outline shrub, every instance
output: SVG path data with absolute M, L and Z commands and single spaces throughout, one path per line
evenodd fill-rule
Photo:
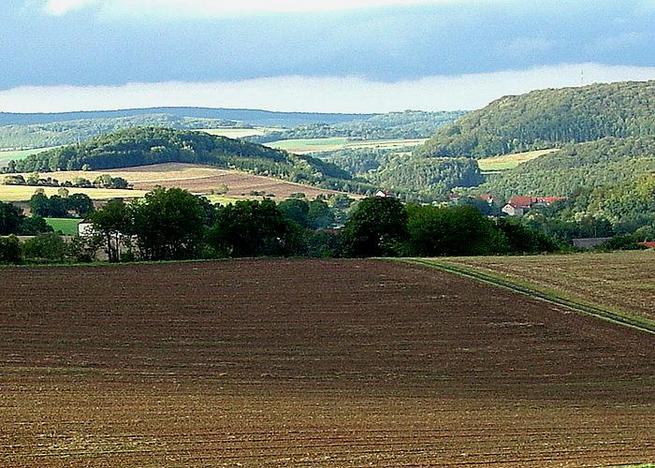
M 17 237 L 13 236 L 2 238 L 0 236 L 0 264 L 16 264 L 22 262 L 22 254 L 20 242 Z

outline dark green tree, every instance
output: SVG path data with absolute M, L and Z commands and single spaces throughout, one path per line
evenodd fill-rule
M 6 263 L 15 264 L 22 262 L 22 252 L 20 243 L 17 237 L 13 235 L 9 237 L 0 237 L 0 264 Z
M 273 256 L 281 256 L 293 254 L 300 249 L 301 239 L 298 230 L 293 228 L 293 224 L 287 220 L 282 212 L 272 200 L 266 199 L 261 201 L 251 200 L 241 201 L 222 207 L 218 211 L 217 222 L 210 232 L 208 237 L 210 245 L 219 255 L 233 257 L 251 257 L 264 255 Z
M 286 218 L 304 228 L 309 227 L 309 221 L 308 216 L 310 209 L 310 205 L 304 199 L 290 198 L 278 204 L 279 210 L 284 214 Z
M 35 236 L 41 234 L 49 233 L 55 230 L 49 225 L 47 223 L 45 219 L 39 216 L 32 216 L 24 219 L 19 229 L 18 234 L 24 236 Z
M 20 209 L 14 206 L 13 204 L 0 202 L 0 235 L 19 234 L 20 226 L 24 223 L 25 217 Z
M 38 191 L 30 198 L 30 209 L 33 215 L 44 217 L 49 216 L 50 210 L 50 206 L 49 199 L 46 194 Z
M 308 225 L 313 229 L 323 229 L 332 226 L 335 222 L 335 215 L 326 202 L 322 200 L 317 199 L 309 202 L 309 209 L 307 215 Z
M 206 214 L 200 199 L 187 191 L 177 188 L 158 188 L 146 195 L 142 201 L 134 205 L 133 213 L 134 219 L 133 231 L 137 238 L 140 251 L 145 258 L 151 260 L 175 260 L 197 258 L 202 248 L 202 243 L 205 232 Z
M 59 235 L 52 233 L 47 234 L 42 234 L 25 241 L 23 245 L 23 252 L 25 257 L 29 259 L 45 261 L 62 262 L 65 258 L 68 250 L 65 242 Z
M 73 212 L 82 218 L 86 217 L 94 210 L 94 206 L 93 202 L 89 196 L 85 194 L 81 194 L 77 193 L 69 196 L 66 200 L 67 209 Z
M 90 219 L 96 232 L 101 235 L 104 240 L 104 246 L 110 262 L 120 262 L 121 239 L 132 231 L 132 214 L 130 208 L 121 200 L 111 200 L 102 207 L 91 214 Z
M 362 200 L 358 205 L 348 220 L 343 230 L 343 244 L 346 255 L 358 257 L 389 256 L 398 255 L 401 249 L 401 245 L 407 237 L 407 213 L 402 203 L 398 200 L 393 198 L 374 197 Z
M 493 222 L 486 218 L 474 207 L 465 205 L 450 207 L 442 207 L 410 205 L 407 210 L 409 215 L 408 228 L 409 232 L 408 253 L 413 256 L 472 255 L 481 255 L 506 252 L 508 248 L 507 241 L 502 233 L 496 227 Z

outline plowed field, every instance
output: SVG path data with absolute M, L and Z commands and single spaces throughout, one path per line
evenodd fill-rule
M 605 322 L 500 289 L 424 267 L 375 261 L 243 261 L 79 268 L 0 269 L 0 466 L 363 466 L 431 465 L 436 466 L 595 466 L 655 461 L 655 349 L 653 336 Z

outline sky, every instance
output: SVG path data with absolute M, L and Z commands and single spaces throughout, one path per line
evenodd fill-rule
M 4 0 L 0 2 L 0 112 L 46 112 L 164 106 L 189 106 L 254 108 L 289 111 L 381 112 L 411 109 L 434 110 L 477 109 L 506 94 L 517 94 L 537 89 L 617 81 L 655 79 L 655 0 L 161 0 Z

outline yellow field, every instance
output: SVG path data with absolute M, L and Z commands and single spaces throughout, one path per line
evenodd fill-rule
M 38 188 L 43 188 L 47 196 L 57 195 L 59 188 L 55 187 L 14 186 L 4 185 L 0 185 L 0 201 L 9 202 L 13 202 L 28 201 L 34 194 Z M 142 198 L 147 192 L 139 190 L 121 190 L 97 189 L 67 188 L 70 194 L 82 193 L 87 195 L 94 200 L 107 200 L 115 198 Z
M 47 174 L 60 182 L 73 181 L 80 176 L 92 181 L 100 175 L 105 174 L 126 179 L 136 189 L 128 192 L 134 197 L 140 197 L 157 186 L 182 188 L 196 194 L 214 196 L 216 202 L 223 203 L 236 199 L 251 199 L 261 197 L 253 192 L 285 200 L 292 194 L 301 192 L 311 199 L 319 195 L 337 193 L 333 191 L 286 181 L 270 177 L 260 176 L 238 171 L 220 169 L 210 166 L 176 163 L 163 164 L 112 170 L 96 171 L 61 171 Z M 7 186 L 0 186 L 0 200 L 15 201 L 30 199 L 36 187 Z M 94 199 L 104 199 L 124 196 L 115 193 L 123 191 L 111 190 L 86 189 L 93 191 Z M 22 195 L 14 195 L 11 200 L 5 200 L 3 191 L 9 188 L 18 192 L 22 191 Z M 222 191 L 227 186 L 227 193 L 217 193 Z M 26 198 L 15 198 L 25 196 L 25 192 L 30 193 Z M 53 188 L 55 194 L 58 189 Z M 21 174 L 25 177 L 29 174 Z M 43 172 L 42 177 L 47 175 Z M 75 193 L 78 189 L 70 192 Z
M 346 138 L 320 138 L 316 139 L 299 139 L 283 140 L 267 143 L 265 145 L 273 148 L 285 150 L 292 153 L 303 154 L 321 152 L 335 151 L 343 149 L 358 149 L 367 148 L 388 149 L 401 148 L 411 146 L 418 146 L 424 143 L 425 139 L 384 140 L 357 141 L 353 141 Z
M 235 139 L 238 138 L 243 138 L 251 136 L 258 136 L 262 135 L 266 133 L 268 129 L 264 127 L 252 128 L 233 128 L 230 127 L 226 128 L 222 128 L 204 129 L 198 130 L 207 133 L 217 136 L 222 136 Z
M 517 153 L 489 158 L 479 159 L 478 164 L 482 172 L 498 172 L 513 169 L 526 162 L 554 152 L 559 151 L 559 149 L 546 149 L 548 150 L 543 150 L 520 153 Z

